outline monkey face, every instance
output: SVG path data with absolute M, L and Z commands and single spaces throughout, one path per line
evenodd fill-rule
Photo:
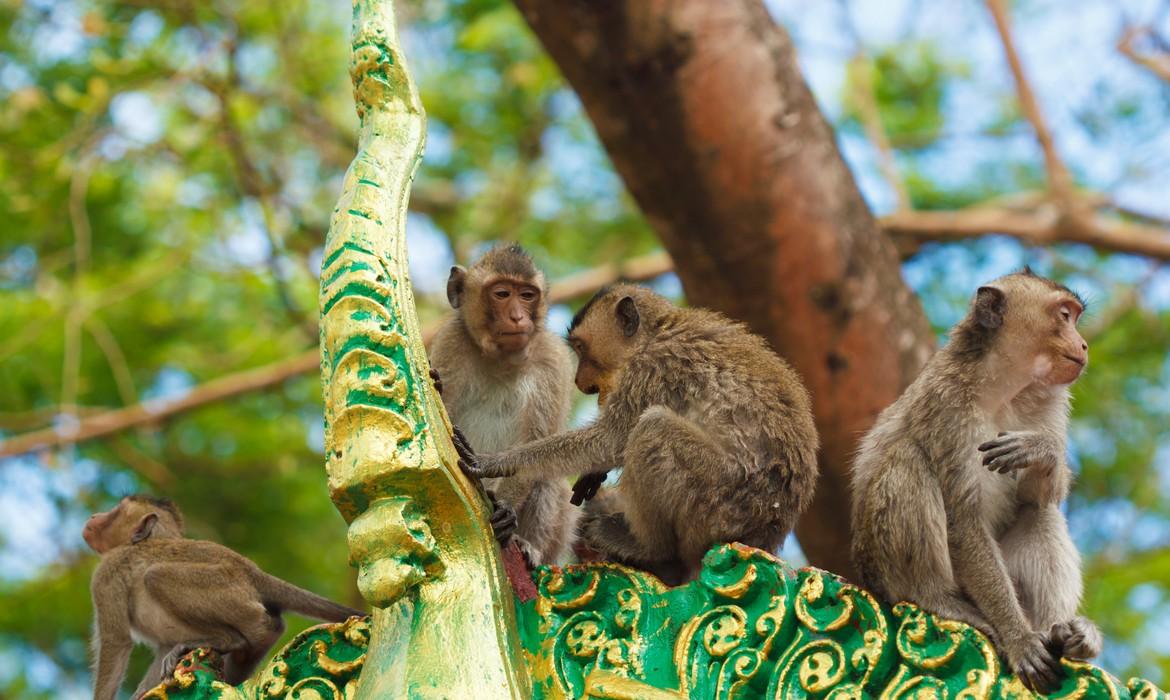
M 490 331 L 495 344 L 502 352 L 513 353 L 522 352 L 527 346 L 536 329 L 541 292 L 538 287 L 515 278 L 499 278 L 484 286 L 484 306 L 487 310 Z
M 576 386 L 585 394 L 599 394 L 599 405 L 604 405 L 609 393 L 615 389 L 620 379 L 621 372 L 632 355 L 637 344 L 640 320 L 634 300 L 629 296 L 614 294 L 597 297 L 583 308 L 574 321 L 567 340 L 578 357 L 578 365 L 575 381 Z
M 1088 345 L 1077 329 L 1076 324 L 1084 309 L 1079 299 L 1065 291 L 1048 289 L 1033 297 L 1033 303 L 1024 312 L 1018 322 L 1021 328 L 1017 333 L 1020 337 L 1033 339 L 1030 351 L 1033 380 L 1045 385 L 1056 386 L 1067 385 L 1076 381 L 1087 365 L 1088 359 Z
M 132 504 L 124 498 L 115 508 L 109 511 L 96 513 L 90 516 L 84 525 L 82 534 L 85 541 L 95 552 L 101 554 L 121 544 L 126 544 L 130 542 L 130 520 L 135 515 L 129 511 L 135 510 Z
M 1054 326 L 1052 331 L 1053 339 L 1049 353 L 1051 368 L 1047 375 L 1047 383 L 1058 385 L 1072 384 L 1078 378 L 1087 365 L 1088 359 L 1088 345 L 1077 329 L 1076 324 L 1083 310 L 1078 300 L 1064 296 L 1053 304 L 1050 313 L 1050 323 Z
M 96 553 L 103 554 L 113 548 L 139 542 L 149 537 L 181 537 L 183 530 L 182 520 L 175 506 L 164 499 L 152 499 L 141 496 L 124 497 L 113 510 L 92 514 L 84 525 L 82 534 L 85 541 Z

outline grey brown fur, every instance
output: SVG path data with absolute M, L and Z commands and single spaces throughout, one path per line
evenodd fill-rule
M 85 540 L 103 556 L 90 581 L 95 614 L 92 644 L 95 657 L 94 700 L 112 700 L 117 696 L 135 641 L 150 645 L 156 657 L 136 690 L 135 699 L 170 675 L 180 658 L 189 650 L 207 646 L 225 655 L 225 679 L 233 685 L 245 681 L 284 632 L 283 611 L 291 611 L 321 620 L 337 622 L 365 613 L 337 604 L 261 571 L 253 562 L 220 544 L 183 538 L 181 513 L 169 501 L 128 496 L 111 512 L 94 515 L 86 525 Z
M 582 529 L 585 542 L 606 557 L 644 567 L 670 578 L 695 576 L 704 553 L 717 542 L 737 541 L 773 552 L 778 548 L 812 498 L 815 485 L 817 438 L 808 395 L 797 374 L 758 337 L 720 314 L 706 310 L 678 308 L 643 287 L 619 285 L 600 292 L 575 321 L 568 340 L 580 356 L 576 384 L 586 393 L 599 393 L 600 415 L 592 425 L 500 453 L 467 458 L 469 471 L 490 476 L 559 476 L 602 472 L 621 464 L 624 468 L 618 486 L 589 504 Z
M 1065 288 L 1027 272 L 1001 278 L 980 289 L 966 318 L 951 333 L 951 341 L 932 358 L 916 381 L 884 412 L 860 446 L 853 470 L 853 557 L 863 584 L 890 602 L 909 600 L 940 616 L 968 622 L 988 634 L 1028 686 L 1046 691 L 1054 686 L 1059 670 L 1058 655 L 1087 659 L 1100 652 L 1101 636 L 1092 622 L 1076 615 L 1082 589 L 1079 557 L 1059 508 L 1068 493 L 1071 476 L 1064 457 L 1069 405 L 1069 387 L 1087 360 L 1087 346 L 1074 327 L 1083 304 Z
M 544 277 L 519 246 L 496 247 L 468 269 L 454 268 L 449 288 L 455 313 L 440 329 L 431 344 L 429 361 L 441 380 L 441 394 L 450 417 L 477 450 L 500 451 L 565 430 L 571 405 L 572 360 L 566 343 L 545 328 L 546 296 Z M 516 511 L 515 537 L 531 563 L 537 565 L 561 563 L 567 558 L 580 512 L 569 503 L 570 491 L 566 479 L 533 474 L 524 479 L 485 479 L 485 486 Z M 491 343 L 490 330 L 499 317 L 482 298 L 487 284 L 501 276 L 532 285 L 541 293 L 531 312 L 532 332 L 523 350 L 503 351 Z

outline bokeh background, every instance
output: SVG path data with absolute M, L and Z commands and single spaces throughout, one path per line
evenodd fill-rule
M 328 218 L 354 147 L 356 124 L 347 69 L 349 2 L 0 0 L 0 442 L 0 576 L 0 698 L 88 698 L 89 576 L 95 562 L 79 536 L 85 516 L 136 490 L 170 494 L 186 510 L 193 535 L 229 544 L 275 574 L 350 603 L 360 603 L 346 559 L 345 528 L 325 493 L 319 378 L 314 370 L 317 276 Z M 1170 269 L 1170 3 L 1165 0 L 1018 0 L 1010 5 L 1017 47 L 1057 147 L 1079 190 L 1116 223 L 1167 237 L 1162 254 L 1135 254 L 1055 240 L 1045 247 L 989 229 L 967 240 L 919 240 L 903 249 L 903 272 L 939 333 L 959 318 L 975 285 L 1026 263 L 1077 288 L 1092 301 L 1083 329 L 1092 346 L 1093 366 L 1076 386 L 1071 447 L 1077 481 L 1067 514 L 1086 563 L 1086 610 L 1108 637 L 1102 664 L 1121 677 L 1138 673 L 1164 686 L 1170 682 Z M 414 188 L 408 230 L 411 270 L 424 322 L 443 315 L 446 271 L 499 239 L 520 240 L 554 279 L 662 249 L 609 163 L 579 102 L 512 5 L 502 0 L 405 0 L 398 3 L 405 47 L 428 114 L 427 151 Z M 990 206 L 1041 217 L 1048 172 L 986 5 L 974 0 L 769 0 L 766 7 L 794 38 L 804 73 L 867 200 L 878 215 Z M 9 455 L 12 437 L 45 429 L 59 445 L 30 454 Z M 75 444 L 72 439 L 126 406 L 122 429 Z M 670 272 L 651 281 L 660 292 L 680 298 L 682 285 Z M 578 300 L 553 308 L 551 324 L 561 330 Z M 583 397 L 574 419 L 585 421 L 596 408 Z M 783 555 L 801 564 L 800 546 L 790 540 Z M 147 659 L 140 649 L 130 674 L 142 673 Z M 159 417 L 178 400 L 185 409 Z

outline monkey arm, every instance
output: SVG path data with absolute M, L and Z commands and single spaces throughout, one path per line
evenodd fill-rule
M 95 615 L 93 648 L 96 654 L 95 664 L 94 700 L 114 700 L 124 678 L 133 647 L 133 641 L 130 634 L 129 609 L 129 592 L 115 581 L 101 581 L 95 576 L 93 595 Z
M 574 475 L 615 463 L 624 440 L 620 434 L 602 418 L 591 426 L 543 438 L 500 453 L 478 456 L 473 464 L 466 461 L 465 471 L 481 478 L 538 475 L 548 478 Z
M 1038 430 L 1002 432 L 994 439 L 979 445 L 978 450 L 983 453 L 982 462 L 988 469 L 1006 474 L 1014 470 L 1022 470 L 1018 488 L 1018 497 L 1021 502 L 1038 505 L 1059 503 L 1066 497 L 1070 480 L 1069 471 L 1065 461 L 1065 442 L 1062 435 L 1051 431 Z
M 946 503 L 949 517 L 948 540 L 957 582 L 991 624 L 997 634 L 997 641 L 1012 667 L 1030 689 L 1046 692 L 1055 687 L 1060 673 L 1059 661 L 1045 647 L 1043 635 L 1032 630 L 1020 604 L 1000 550 L 980 517 L 978 498 L 970 491 L 951 489 L 957 497 Z

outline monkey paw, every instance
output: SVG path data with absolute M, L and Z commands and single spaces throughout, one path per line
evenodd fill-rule
M 443 388 L 441 378 L 437 370 L 431 369 L 429 373 L 430 378 L 435 389 L 441 398 L 443 392 Z
M 595 497 L 607 476 L 608 472 L 598 472 L 583 475 L 577 479 L 572 488 L 573 493 L 570 501 L 572 505 L 579 506 Z
M 488 495 L 493 507 L 491 518 L 491 525 L 497 541 L 501 547 L 506 546 L 514 534 L 517 524 L 517 517 L 514 509 L 508 502 L 498 498 L 493 492 L 487 491 Z
M 1020 679 L 1026 687 L 1036 693 L 1048 694 L 1057 688 L 1063 673 L 1058 657 L 1051 652 L 1046 644 L 1044 636 L 1035 632 L 1007 653 L 1012 670 Z
M 1078 616 L 1066 622 L 1054 624 L 1051 630 L 1050 635 L 1053 652 L 1070 659 L 1081 661 L 1092 659 L 1101 653 L 1103 642 L 1102 636 L 1096 625 L 1086 618 Z
M 1045 459 L 1055 461 L 1056 457 L 1047 437 L 1034 431 L 1010 431 L 999 433 L 995 439 L 980 444 L 977 449 L 983 453 L 982 464 L 990 470 L 1005 474 L 1013 470 L 1025 468 Z
M 474 479 L 478 479 L 483 477 L 478 458 L 466 437 L 457 426 L 453 426 L 452 437 L 452 441 L 459 458 L 458 464 L 464 474 Z
M 161 679 L 165 682 L 173 677 L 174 672 L 182 658 L 198 647 L 189 646 L 180 644 L 173 647 L 166 655 L 163 659 L 160 668 Z

